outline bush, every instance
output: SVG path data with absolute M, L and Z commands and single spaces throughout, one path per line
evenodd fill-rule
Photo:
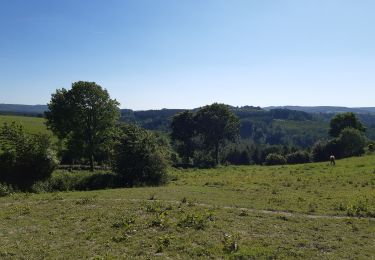
M 13 194 L 13 188 L 9 185 L 0 183 L 0 197 L 2 197 L 10 195 L 12 192 Z
M 123 184 L 127 186 L 142 185 L 155 185 L 162 184 L 166 182 L 167 169 L 170 156 L 170 150 L 165 143 L 160 141 L 154 134 L 148 131 L 134 125 L 123 125 L 121 128 L 121 135 L 118 143 L 115 147 L 115 153 L 113 165 L 113 170 L 121 179 Z
M 328 142 L 326 141 L 319 141 L 313 146 L 312 153 L 312 160 L 315 162 L 320 162 L 327 161 L 329 160 L 331 155 L 333 155 L 337 158 L 343 157 L 342 156 L 342 150 L 339 143 L 338 143 L 337 139 L 334 139 Z
M 195 151 L 193 157 L 193 165 L 199 168 L 212 168 L 216 166 L 216 161 L 214 157 L 210 152 L 202 150 L 203 151 Z
M 57 161 L 55 153 L 51 148 L 51 140 L 49 136 L 40 134 L 34 135 L 25 133 L 22 127 L 13 123 L 11 125 L 5 124 L 0 129 L 0 181 L 9 184 L 16 186 L 21 189 L 26 189 L 30 188 L 32 184 L 38 181 L 47 179 L 52 173 L 57 165 Z
M 286 160 L 285 157 L 279 154 L 273 153 L 269 153 L 271 154 L 268 154 L 265 160 L 266 165 L 282 165 L 286 164 Z
M 341 156 L 343 157 L 358 156 L 364 154 L 365 150 L 364 149 L 366 142 L 366 140 L 363 134 L 359 130 L 352 128 L 345 128 L 341 133 L 337 141 L 340 147 L 342 152 Z
M 375 150 L 375 144 L 374 143 L 370 143 L 369 145 L 368 143 L 368 149 L 370 152 L 374 152 Z
M 62 191 L 85 190 L 93 190 L 109 188 L 115 188 L 120 187 L 119 179 L 118 176 L 111 172 L 99 171 L 92 172 L 84 171 L 73 172 L 62 170 L 54 172 L 50 178 L 44 181 L 39 181 L 32 185 L 31 190 L 37 193 L 45 192 Z
M 310 161 L 310 155 L 308 152 L 304 151 L 298 151 L 287 155 L 286 158 L 288 164 L 294 164 L 305 163 L 309 163 Z
M 320 141 L 315 144 L 313 148 L 312 155 L 314 161 L 316 162 L 325 161 L 329 161 L 330 155 L 334 155 L 337 158 L 343 158 L 362 155 L 365 152 L 364 147 L 365 149 L 366 140 L 362 132 L 356 129 L 352 128 L 344 128 L 338 137 L 329 141 L 329 142 Z
M 237 149 L 233 149 L 235 150 L 231 150 L 226 156 L 226 161 L 230 163 L 230 164 L 239 165 L 247 165 L 251 163 L 251 156 L 248 150 L 245 150 L 241 151 Z

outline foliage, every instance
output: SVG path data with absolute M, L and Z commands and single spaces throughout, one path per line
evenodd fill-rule
M 320 140 L 321 141 L 316 142 L 313 147 L 312 150 L 312 158 L 314 162 L 318 162 L 327 161 L 329 160 L 329 156 L 333 153 L 330 153 L 327 149 L 328 142 Z
M 374 152 L 375 150 L 375 144 L 371 142 L 371 143 L 368 144 L 368 149 L 370 152 Z
M 315 144 L 312 150 L 312 157 L 315 162 L 328 161 L 331 155 L 333 155 L 337 158 L 346 158 L 346 157 L 362 155 L 365 152 L 364 148 L 366 144 L 366 140 L 362 132 L 356 129 L 352 128 L 346 128 L 341 131 L 339 136 L 329 141 L 320 141 Z
M 366 140 L 364 136 L 361 131 L 358 130 L 353 128 L 346 128 L 341 131 L 341 132 L 337 141 L 338 141 L 341 151 L 340 156 L 346 158 L 344 157 L 356 156 L 360 155 L 364 153 L 364 148 L 366 144 Z
M 111 150 L 108 147 L 112 139 L 113 131 L 115 125 L 119 117 L 119 111 L 118 107 L 119 103 L 115 100 L 110 99 L 108 92 L 94 82 L 86 82 L 80 81 L 72 84 L 71 90 L 59 89 L 53 94 L 50 102 L 48 105 L 49 111 L 46 112 L 47 124 L 48 128 L 61 139 L 68 139 L 68 149 L 71 153 L 76 152 L 75 156 L 87 158 L 90 162 L 91 167 L 93 171 L 95 157 L 102 153 L 101 149 L 105 148 L 106 151 Z
M 117 175 L 110 172 L 94 171 L 96 172 L 78 171 L 72 171 L 58 170 L 53 173 L 51 177 L 43 181 L 39 181 L 34 184 L 31 188 L 32 191 L 38 193 L 46 192 L 63 191 L 86 190 L 94 190 L 112 188 L 116 188 L 120 187 L 120 181 Z
M 345 128 L 353 128 L 363 132 L 366 130 L 362 123 L 360 122 L 354 113 L 349 112 L 347 113 L 338 114 L 331 120 L 330 124 L 330 128 L 329 132 L 330 136 L 334 137 L 338 137 Z
M 202 108 L 196 113 L 195 118 L 196 123 L 197 127 L 197 132 L 202 136 L 203 142 L 208 149 L 214 150 L 214 156 L 216 164 L 220 164 L 220 154 L 219 154 L 221 146 L 223 145 L 225 141 L 235 141 L 239 134 L 239 128 L 240 124 L 239 120 L 229 109 L 227 105 L 215 103 L 214 104 L 206 106 Z
M 122 179 L 123 184 L 128 186 L 141 185 L 156 185 L 165 183 L 166 179 L 166 171 L 170 157 L 170 149 L 164 144 L 152 133 L 134 125 L 123 125 L 121 128 L 121 135 L 119 141 L 116 145 L 113 166 L 113 171 L 119 175 Z
M 288 154 L 286 157 L 286 158 L 288 164 L 293 164 L 306 163 L 310 162 L 310 154 L 306 151 L 296 151 L 296 152 Z
M 282 165 L 286 164 L 286 160 L 285 157 L 279 154 L 273 153 L 269 153 L 271 154 L 268 154 L 265 160 L 266 165 Z
M 183 159 L 183 163 L 189 163 L 194 154 L 194 150 L 196 145 L 193 139 L 196 133 L 196 127 L 194 119 L 194 114 L 189 111 L 184 111 L 174 116 L 172 120 L 171 127 L 172 132 L 171 133 L 172 142 L 173 140 L 176 144 L 178 152 Z
M 8 196 L 8 195 L 12 194 L 14 190 L 13 190 L 12 186 L 8 185 L 9 184 L 0 183 L 0 197 Z
M 188 111 L 183 112 L 173 117 L 171 126 L 172 130 L 171 136 L 174 141 L 180 156 L 184 158 L 184 163 L 188 163 L 190 158 L 194 156 L 194 161 L 205 162 L 211 161 L 207 157 L 212 155 L 214 159 L 215 165 L 220 164 L 220 151 L 223 147 L 226 141 L 235 141 L 239 134 L 240 123 L 238 118 L 232 113 L 227 105 L 215 103 L 214 104 L 206 106 L 200 109 L 194 114 Z M 201 153 L 196 154 L 196 150 L 207 153 L 203 157 Z
M 226 156 L 226 162 L 227 162 L 234 165 L 247 165 L 251 163 L 251 153 L 249 149 L 242 149 L 244 150 L 237 149 L 233 149 L 228 152 Z
M 51 147 L 51 141 L 49 136 L 44 134 L 38 134 L 34 135 L 26 133 L 21 126 L 14 123 L 10 125 L 5 123 L 0 129 L 0 181 L 3 182 L 14 185 L 22 189 L 27 189 L 36 181 L 47 179 L 51 175 L 57 164 L 56 156 Z
M 213 155 L 212 156 L 212 152 L 204 150 L 199 150 L 194 152 L 193 159 L 194 166 L 200 168 L 212 168 L 216 166 L 217 165 Z

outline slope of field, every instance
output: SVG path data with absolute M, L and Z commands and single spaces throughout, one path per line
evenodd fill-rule
M 331 166 L 326 163 L 287 166 L 263 167 L 259 166 L 229 167 L 207 170 L 171 170 L 172 179 L 168 185 L 161 187 L 147 187 L 93 191 L 34 194 L 17 194 L 7 197 L 0 198 L 0 258 L 26 258 L 30 259 L 53 258 L 63 259 L 94 258 L 98 259 L 137 258 L 183 259 L 204 258 L 272 259 L 276 258 L 335 259 L 372 259 L 375 253 L 375 155 L 338 161 L 336 166 Z
M 0 125 L 3 125 L 3 123 L 7 123 L 9 124 L 13 122 L 16 122 L 17 124 L 21 124 L 27 132 L 32 133 L 46 133 L 51 134 L 51 133 L 46 127 L 44 123 L 45 123 L 45 119 L 37 117 L 18 116 L 6 115 L 0 115 Z

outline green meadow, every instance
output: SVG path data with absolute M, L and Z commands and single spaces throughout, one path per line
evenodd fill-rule
M 331 166 L 327 163 L 317 163 L 287 166 L 230 166 L 207 170 L 195 169 L 169 169 L 170 180 L 167 185 L 159 187 L 144 187 L 87 191 L 73 191 L 35 194 L 19 193 L 0 198 L 0 259 L 24 258 L 31 259 L 78 259 L 82 258 L 99 259 L 183 259 L 202 258 L 247 259 L 288 259 L 293 258 L 316 259 L 373 259 L 375 252 L 375 155 L 339 160 L 336 166 Z M 67 172 L 59 170 L 53 175 L 91 174 L 86 172 Z
M 46 128 L 45 123 L 45 119 L 37 117 L 22 116 L 6 115 L 0 115 L 0 126 L 2 126 L 4 122 L 5 123 L 11 124 L 13 122 L 22 125 L 25 130 L 26 131 L 30 133 L 42 133 L 53 134 Z

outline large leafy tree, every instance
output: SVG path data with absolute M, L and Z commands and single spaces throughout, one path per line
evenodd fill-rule
M 193 112 L 187 111 L 178 114 L 173 117 L 171 125 L 172 132 L 171 135 L 172 140 L 174 141 L 177 147 L 178 152 L 182 156 L 184 163 L 189 163 L 190 158 L 193 157 L 195 145 L 194 141 L 194 137 L 196 133 L 195 127 L 194 116 Z
M 365 153 L 364 148 L 366 144 L 366 139 L 361 131 L 358 130 L 353 128 L 345 128 L 341 133 L 337 141 L 339 145 L 342 158 L 343 157 L 357 156 Z
M 195 118 L 196 125 L 197 131 L 202 137 L 204 144 L 210 149 L 214 150 L 216 164 L 220 163 L 219 157 L 220 150 L 222 145 L 227 141 L 235 141 L 239 134 L 240 122 L 238 118 L 234 113 L 230 111 L 227 105 L 223 104 L 214 103 L 214 104 L 206 106 L 202 108 L 196 113 Z
M 95 156 L 99 153 L 101 148 L 106 146 L 110 140 L 114 127 L 120 116 L 119 109 L 119 103 L 115 100 L 110 98 L 108 92 L 99 85 L 94 82 L 88 82 L 80 81 L 72 84 L 72 88 L 69 90 L 63 88 L 58 90 L 54 93 L 48 106 L 49 110 L 46 114 L 47 122 L 47 126 L 61 139 L 67 139 L 69 145 L 90 161 L 91 170 L 94 170 L 94 164 Z
M 169 163 L 170 154 L 170 150 L 166 143 L 153 133 L 134 125 L 129 124 L 121 127 L 120 136 L 115 148 L 115 153 L 113 166 L 113 170 L 121 177 L 124 184 L 128 186 L 141 185 L 145 184 L 152 185 L 162 184 L 166 181 L 167 167 Z
M 332 137 L 338 137 L 345 128 L 353 128 L 358 130 L 362 132 L 365 132 L 365 128 L 361 122 L 359 120 L 354 113 L 349 112 L 347 113 L 338 114 L 331 120 L 330 124 L 330 128 L 329 133 Z

